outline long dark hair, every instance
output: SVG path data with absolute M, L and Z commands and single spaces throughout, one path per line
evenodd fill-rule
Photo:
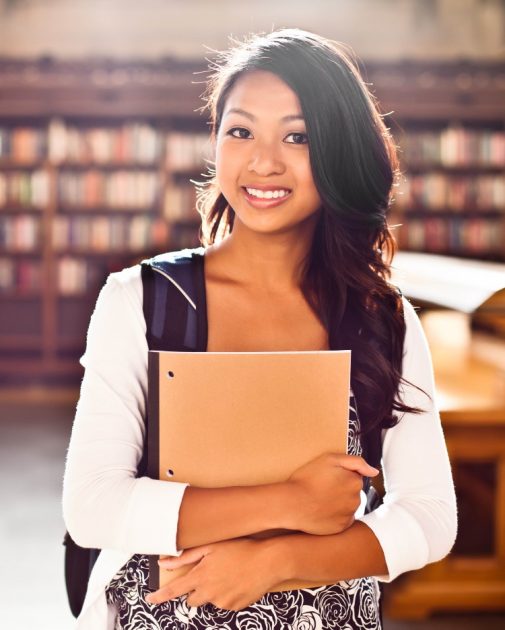
M 349 51 L 342 45 L 298 29 L 280 29 L 267 34 L 255 35 L 219 55 L 211 64 L 211 72 L 204 97 L 210 112 L 212 134 L 217 135 L 228 94 L 244 72 L 259 70 L 273 72 L 298 95 L 306 125 L 312 175 L 322 201 L 322 208 L 311 248 L 303 270 L 302 290 L 308 302 L 328 330 L 331 349 L 352 349 L 351 384 L 357 400 L 366 458 L 377 465 L 380 459 L 380 434 L 382 429 L 394 426 L 399 420 L 398 413 L 421 411 L 404 405 L 398 396 L 400 383 L 405 327 L 401 295 L 389 282 L 391 261 L 395 251 L 395 242 L 386 221 L 386 212 L 391 203 L 393 186 L 399 173 L 395 145 L 371 94 L 362 79 Z M 218 188 L 213 170 L 209 169 L 209 179 L 199 190 L 198 208 L 202 216 L 202 236 L 204 244 L 210 244 L 233 229 L 234 212 Z

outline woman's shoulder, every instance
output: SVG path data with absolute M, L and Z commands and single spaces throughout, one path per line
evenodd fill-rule
M 100 299 L 105 300 L 109 303 L 116 302 L 120 303 L 125 300 L 137 308 L 142 306 L 142 289 L 141 264 L 139 263 L 131 266 L 126 267 L 121 270 L 110 273 L 107 278 L 105 284 L 102 289 Z
M 203 255 L 204 248 L 187 248 L 179 250 L 171 251 L 158 254 L 150 258 L 147 258 L 136 264 L 115 272 L 109 274 L 106 284 L 109 285 L 111 290 L 117 289 L 121 289 L 141 303 L 142 299 L 142 279 L 141 268 L 143 263 L 148 263 L 152 265 L 175 264 L 180 264 L 191 259 L 196 255 Z
M 423 331 L 421 322 L 415 306 L 410 302 L 406 296 L 402 295 L 401 300 L 402 300 L 403 312 L 406 330 L 406 337 L 414 336 L 415 337 L 423 336 Z
M 416 309 L 411 303 L 406 296 L 402 294 L 401 296 L 401 300 L 403 308 L 403 312 L 406 324 L 410 323 L 414 320 L 420 321 L 417 314 Z
M 194 248 L 187 248 L 179 250 L 166 252 L 156 255 L 141 262 L 154 265 L 167 263 L 176 264 L 184 264 L 185 262 L 189 262 L 204 255 L 205 251 L 204 247 L 198 247 Z
M 404 358 L 403 365 L 404 376 L 408 371 L 408 380 L 415 380 L 419 377 L 431 379 L 433 370 L 432 364 L 430 347 L 420 318 L 414 305 L 403 295 L 402 299 L 404 311 L 405 329 L 405 333 L 403 355 Z

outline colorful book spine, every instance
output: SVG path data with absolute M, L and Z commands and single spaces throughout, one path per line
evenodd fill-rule
M 8 171 L 0 174 L 0 208 L 8 207 L 10 205 L 35 206 L 41 208 L 47 204 L 49 200 L 49 179 L 45 170 L 36 170 L 34 171 Z

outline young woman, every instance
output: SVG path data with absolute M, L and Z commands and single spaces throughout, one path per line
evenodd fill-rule
M 385 219 L 397 170 L 394 144 L 357 70 L 342 47 L 313 34 L 295 29 L 285 29 L 253 37 L 224 54 L 215 65 L 208 92 L 215 152 L 215 173 L 202 195 L 200 207 L 207 236 L 204 257 L 208 351 L 298 351 L 351 348 L 352 356 L 351 384 L 360 418 L 350 404 L 349 454 L 326 454 L 299 469 L 285 482 L 263 486 L 208 489 L 135 477 L 143 446 L 147 375 L 147 352 L 139 265 L 110 276 L 98 299 L 81 362 L 86 369 L 69 450 L 64 489 L 64 515 L 70 533 L 80 545 L 103 549 L 91 577 L 78 628 L 380 628 L 378 580 L 385 581 L 446 556 L 455 541 L 456 507 L 449 463 L 435 401 L 431 362 L 421 325 L 412 307 L 387 280 L 394 244 Z M 162 564 L 168 569 L 199 561 L 189 573 L 152 594 L 147 587 L 149 553 L 173 556 Z M 381 461 L 386 491 L 383 504 L 368 514 L 359 506 L 363 477 L 374 476 Z M 292 577 L 329 586 L 280 592 L 266 592 Z M 255 532 L 282 527 L 298 533 L 260 540 L 247 537 Z

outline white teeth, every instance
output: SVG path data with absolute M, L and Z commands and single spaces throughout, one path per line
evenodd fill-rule
M 258 198 L 271 199 L 276 198 L 281 198 L 289 194 L 289 190 L 279 190 L 271 191 L 273 190 L 264 191 L 256 189 L 246 187 L 247 192 L 251 195 Z

